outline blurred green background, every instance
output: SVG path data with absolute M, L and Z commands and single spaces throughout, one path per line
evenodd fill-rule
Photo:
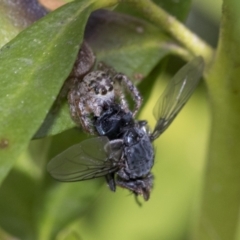
M 155 240 L 182 240 L 191 239 L 190 227 L 194 224 L 201 188 L 202 171 L 204 167 L 204 162 L 207 152 L 208 138 L 210 127 L 209 107 L 207 97 L 207 90 L 202 82 L 190 100 L 169 128 L 154 144 L 156 151 L 155 163 L 153 171 L 155 177 L 153 190 L 149 202 L 142 202 L 142 208 L 137 205 L 134 198 L 128 191 L 118 188 L 116 193 L 110 192 L 103 180 L 93 180 L 89 182 L 69 183 L 71 190 L 65 183 L 59 183 L 47 176 L 43 183 L 37 182 L 43 175 L 47 175 L 45 168 L 46 162 L 53 156 L 46 154 L 45 149 L 51 148 L 51 155 L 72 144 L 68 140 L 70 135 L 73 142 L 77 142 L 85 136 L 80 136 L 78 131 L 65 132 L 56 137 L 33 141 L 29 147 L 29 151 L 24 153 L 10 174 L 4 182 L 0 190 L 0 208 L 6 210 L 1 212 L 0 223 L 2 227 L 2 234 L 0 230 L 0 239 L 15 239 L 14 234 L 22 231 L 36 229 L 39 225 L 39 239 L 52 239 L 49 235 L 49 228 L 54 227 L 55 221 L 62 222 L 53 216 L 61 216 L 54 208 L 60 211 L 62 205 L 62 212 L 73 212 L 77 209 L 74 216 L 64 223 L 58 224 L 62 227 L 57 239 L 80 239 L 94 240 L 119 239 L 144 240 L 148 239 Z M 221 9 L 221 1 L 195 0 L 190 14 L 187 23 L 190 28 L 215 47 L 218 34 L 218 27 Z M 162 74 L 154 86 L 151 96 L 140 113 L 139 118 L 148 120 L 151 127 L 154 128 L 155 120 L 152 115 L 152 110 L 167 81 L 170 76 Z M 73 202 L 71 198 L 71 192 L 79 192 L 81 198 L 85 193 L 86 197 L 81 210 L 72 206 L 79 205 L 77 201 Z M 6 223 L 16 221 L 17 227 L 8 228 Z M 22 199 L 17 195 L 20 190 L 24 189 L 25 193 Z M 92 194 L 97 194 L 93 201 L 88 199 Z M 28 212 L 30 208 L 34 208 L 35 216 Z M 18 199 L 18 206 L 15 201 L 11 202 L 11 199 Z M 39 219 L 39 223 L 34 223 L 35 218 Z M 46 191 L 47 195 L 40 195 Z M 27 237 L 22 239 L 32 239 Z M 49 184 L 53 187 L 48 188 Z M 60 189 L 56 188 L 61 185 Z

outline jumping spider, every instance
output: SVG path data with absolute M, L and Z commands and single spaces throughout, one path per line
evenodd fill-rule
M 97 65 L 97 70 L 91 71 L 83 76 L 79 74 L 77 70 L 73 70 L 71 77 L 71 85 L 70 90 L 68 94 L 68 100 L 70 108 L 70 113 L 72 118 L 76 123 L 78 125 L 82 127 L 85 132 L 92 134 L 96 133 L 93 122 L 93 118 L 99 117 L 114 104 L 119 105 L 121 109 L 126 113 L 130 112 L 134 118 L 140 107 L 142 102 L 142 98 L 138 90 L 128 78 L 126 75 L 117 72 L 112 68 L 101 62 Z M 126 98 L 125 94 L 124 89 L 127 89 L 131 95 L 135 103 L 135 107 L 133 111 L 130 111 Z M 75 64 L 74 69 L 78 68 L 78 64 Z

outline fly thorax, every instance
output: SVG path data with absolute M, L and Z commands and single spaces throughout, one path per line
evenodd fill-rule
M 137 127 L 134 127 L 130 129 L 124 134 L 124 145 L 125 143 L 124 151 L 126 162 L 126 171 L 128 174 L 130 178 L 139 178 L 146 176 L 150 171 L 153 165 L 154 161 L 154 152 L 152 144 L 150 141 L 148 134 L 142 129 Z

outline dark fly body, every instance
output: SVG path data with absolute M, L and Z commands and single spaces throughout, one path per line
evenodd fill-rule
M 153 177 L 151 170 L 154 164 L 154 156 L 153 141 L 159 137 L 169 126 L 193 93 L 202 75 L 204 64 L 202 57 L 197 57 L 182 67 L 170 81 L 154 107 L 153 113 L 157 121 L 153 132 L 149 132 L 147 121 L 141 121 L 135 120 L 131 111 L 125 108 L 115 100 L 101 106 L 101 112 L 98 116 L 94 115 L 93 119 L 91 120 L 98 137 L 88 139 L 78 144 L 71 147 L 65 151 L 53 158 L 48 165 L 48 170 L 55 179 L 62 181 L 69 182 L 86 180 L 105 176 L 108 184 L 112 191 L 116 191 L 116 186 L 120 186 L 129 190 L 137 196 L 142 195 L 145 200 L 149 199 L 151 190 L 153 186 Z M 133 95 L 139 97 L 135 87 Z

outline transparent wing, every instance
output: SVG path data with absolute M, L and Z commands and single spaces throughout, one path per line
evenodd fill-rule
M 204 66 L 204 61 L 202 57 L 196 57 L 191 61 L 181 68 L 170 81 L 167 86 L 163 93 L 160 97 L 155 106 L 153 110 L 153 114 L 157 121 L 155 128 L 151 136 L 152 141 L 153 140 L 159 137 L 167 128 L 171 123 L 187 101 L 190 97 L 198 84 L 203 72 Z
M 84 141 L 69 148 L 52 159 L 48 164 L 47 169 L 52 177 L 60 181 L 71 182 L 76 181 L 80 181 L 100 177 L 108 174 L 117 170 L 118 166 L 116 165 L 116 161 L 120 159 L 121 152 L 114 153 L 112 150 L 111 145 L 107 137 L 96 137 Z

